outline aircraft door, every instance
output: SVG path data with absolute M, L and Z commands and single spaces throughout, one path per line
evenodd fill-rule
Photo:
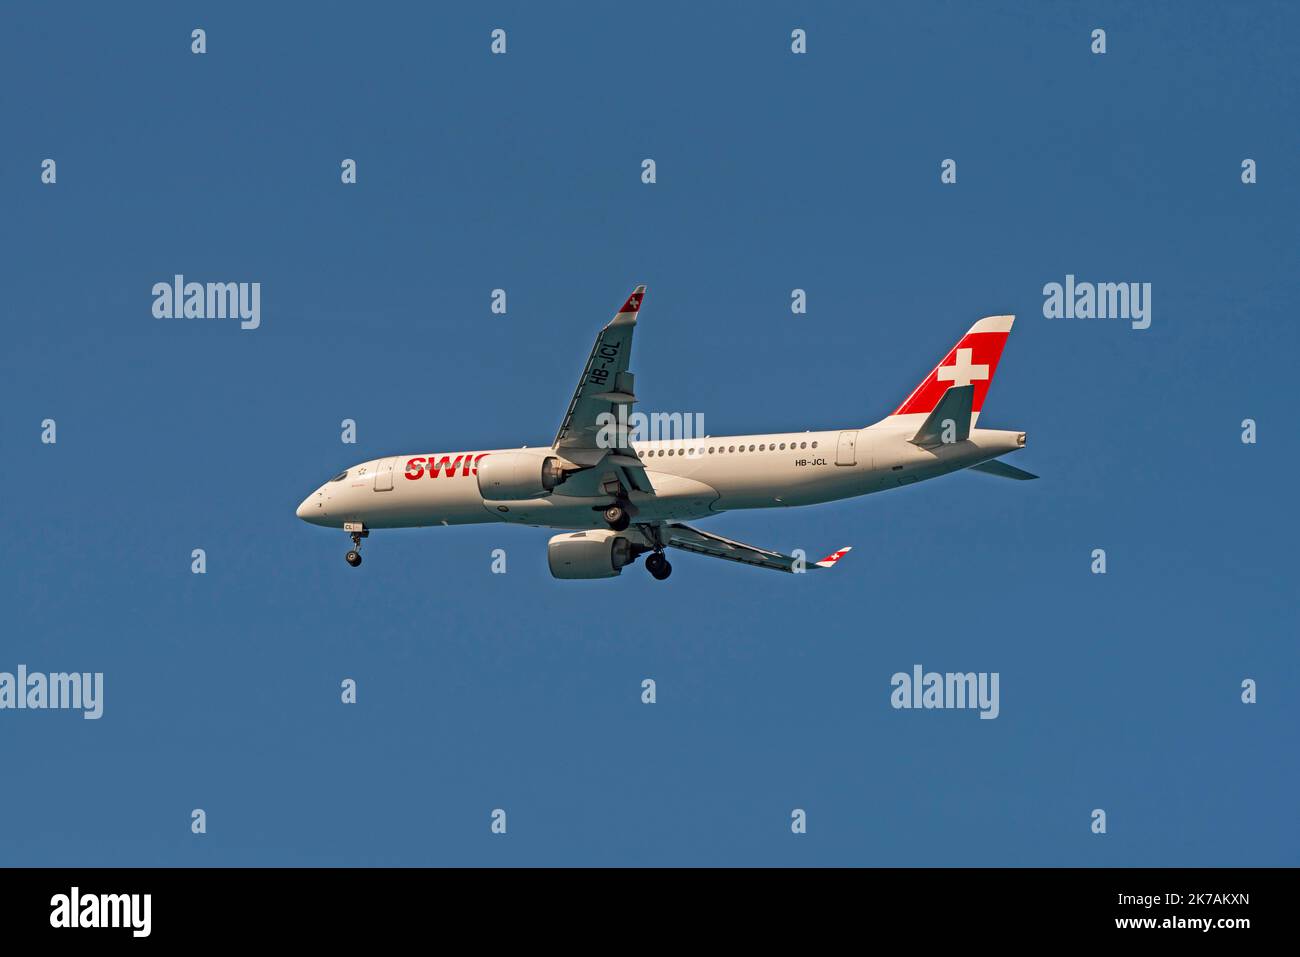
M 857 431 L 844 431 L 840 433 L 837 447 L 836 466 L 852 466 L 856 464 L 856 447 Z
M 393 469 L 396 458 L 388 458 L 381 461 L 376 468 L 373 490 L 379 492 L 392 490 L 394 486 L 393 479 Z

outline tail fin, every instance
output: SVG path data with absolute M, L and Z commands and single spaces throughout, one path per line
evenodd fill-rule
M 933 412 L 949 389 L 956 386 L 973 385 L 971 428 L 975 426 L 1014 320 L 1014 316 L 985 317 L 976 322 L 960 340 L 930 372 L 890 417 L 915 415 L 918 426 Z

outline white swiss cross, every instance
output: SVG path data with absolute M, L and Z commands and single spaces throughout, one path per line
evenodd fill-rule
M 963 386 L 971 384 L 974 380 L 985 380 L 989 378 L 989 366 L 984 364 L 973 366 L 972 361 L 973 350 L 969 348 L 959 348 L 956 353 L 956 360 L 954 365 L 948 366 L 942 366 L 937 369 L 937 381 L 951 381 L 954 386 Z

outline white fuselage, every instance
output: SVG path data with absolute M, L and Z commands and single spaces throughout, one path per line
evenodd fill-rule
M 765 434 L 632 443 L 654 489 L 653 494 L 634 491 L 627 496 L 637 522 L 686 521 L 729 510 L 806 505 L 854 497 L 906 485 L 971 466 L 1024 446 L 1023 432 L 972 429 L 967 440 L 927 449 L 910 442 L 925 416 L 897 415 L 867 428 L 817 432 Z M 298 518 L 320 526 L 341 528 L 347 523 L 361 523 L 368 529 L 502 522 L 575 530 L 607 527 L 600 511 L 614 500 L 601 486 L 600 466 L 575 473 L 546 496 L 523 500 L 488 500 L 481 495 L 476 466 L 484 456 L 519 450 L 498 450 L 392 456 L 361 463 L 310 494 L 297 509 Z M 546 447 L 530 450 L 550 454 Z

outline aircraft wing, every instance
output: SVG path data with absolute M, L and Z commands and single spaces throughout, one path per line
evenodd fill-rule
M 652 493 L 653 489 L 642 464 L 629 442 L 626 432 L 609 426 L 603 416 L 610 415 L 615 423 L 627 424 L 635 399 L 633 374 L 628 371 L 633 335 L 646 286 L 638 285 L 617 313 L 597 336 L 553 445 L 560 455 L 577 464 L 590 467 L 603 463 L 616 469 L 631 489 Z
M 694 553 L 780 571 L 793 573 L 800 569 L 810 570 L 833 567 L 852 547 L 846 546 L 815 562 L 806 561 L 795 557 L 734 541 L 679 523 L 670 523 L 663 526 L 662 533 L 664 544 Z

